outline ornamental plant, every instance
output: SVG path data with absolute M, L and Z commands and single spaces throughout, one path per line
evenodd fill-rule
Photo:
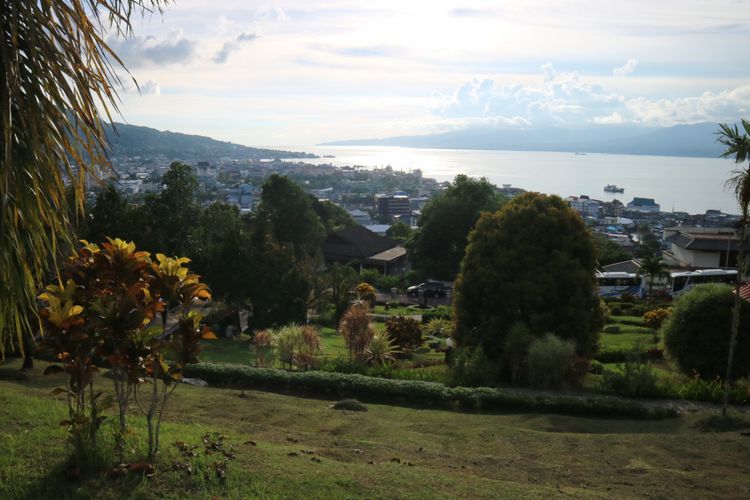
M 339 325 L 339 330 L 344 338 L 349 354 L 349 359 L 350 363 L 355 360 L 359 361 L 363 360 L 366 349 L 375 332 L 371 321 L 369 317 L 369 308 L 365 302 L 355 302 L 344 314 Z
M 146 416 L 149 433 L 148 452 L 151 461 L 158 452 L 158 438 L 160 423 L 168 400 L 180 380 L 183 366 L 197 362 L 201 339 L 215 338 L 214 334 L 200 324 L 201 317 L 190 310 L 195 300 L 209 300 L 210 294 L 205 284 L 184 266 L 190 260 L 157 255 L 157 262 L 152 261 L 149 253 L 137 251 L 134 243 L 108 237 L 100 246 L 84 241 L 82 247 L 66 261 L 60 272 L 60 284 L 48 286 L 39 297 L 43 305 L 40 312 L 45 335 L 41 348 L 52 354 L 53 362 L 44 373 L 64 372 L 68 374 L 67 387 L 57 392 L 67 394 L 70 418 L 63 423 L 69 426 L 76 456 L 80 457 L 86 446 L 96 446 L 96 433 L 103 418 L 102 411 L 110 402 L 94 389 L 94 376 L 99 369 L 94 360 L 101 360 L 110 367 L 119 417 L 118 451 L 123 452 L 122 440 L 127 428 L 126 418 L 132 395 Z M 179 317 L 170 327 L 168 320 L 173 306 Z M 147 396 L 143 397 L 141 388 L 148 378 L 151 383 Z

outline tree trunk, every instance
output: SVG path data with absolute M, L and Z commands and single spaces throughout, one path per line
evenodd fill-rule
M 743 214 L 742 221 L 742 225 L 740 229 L 740 237 L 738 253 L 738 270 L 735 288 L 731 330 L 728 353 L 727 368 L 724 383 L 724 389 L 722 409 L 722 415 L 726 416 L 729 403 L 729 395 L 731 387 L 731 377 L 733 365 L 735 348 L 739 331 L 740 319 L 740 313 L 743 300 L 740 295 L 740 291 L 743 272 L 744 258 L 745 260 L 744 248 L 747 220 L 747 214 Z

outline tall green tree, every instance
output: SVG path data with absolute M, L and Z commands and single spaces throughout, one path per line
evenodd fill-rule
M 750 204 L 750 163 L 745 167 L 741 167 L 734 170 L 727 184 L 734 192 L 740 206 L 741 212 L 738 253 L 738 271 L 735 289 L 734 303 L 732 316 L 731 333 L 728 349 L 727 367 L 725 376 L 722 414 L 726 415 L 731 384 L 731 377 L 734 360 L 734 354 L 740 327 L 740 317 L 742 302 L 740 291 L 745 264 L 745 256 L 744 247 L 746 243 L 747 229 Z M 736 164 L 741 165 L 750 159 L 750 122 L 742 118 L 741 123 L 744 132 L 740 132 L 736 124 L 733 128 L 726 124 L 720 124 L 720 129 L 717 140 L 726 147 L 722 157 L 733 158 Z
M 65 196 L 65 184 L 68 179 L 75 187 L 75 212 L 83 210 L 86 175 L 99 176 L 102 171 L 112 171 L 105 153 L 106 140 L 100 114 L 111 121 L 110 112 L 117 109 L 117 96 L 111 85 L 117 78 L 113 68 L 121 62 L 105 41 L 111 33 L 131 35 L 131 16 L 160 7 L 164 2 L 156 0 L 72 0 L 49 2 L 14 0 L 0 0 L 0 67 L 3 77 L 0 81 L 0 203 L 0 358 L 4 353 L 5 344 L 20 343 L 23 333 L 35 330 L 37 323 L 35 309 L 37 291 L 50 267 L 50 258 L 71 240 L 68 215 L 71 211 Z
M 530 332 L 538 337 L 550 333 L 575 342 L 578 354 L 589 356 L 595 352 L 598 342 L 598 332 L 604 321 L 596 291 L 595 270 L 595 251 L 591 236 L 582 219 L 560 197 L 528 193 L 516 197 L 494 213 L 483 213 L 470 236 L 466 254 L 461 264 L 461 273 L 456 281 L 454 298 L 455 338 L 459 347 L 481 347 L 488 356 L 497 359 L 501 358 L 507 335 L 513 325 L 520 322 L 528 326 Z
M 199 185 L 190 165 L 179 162 L 173 162 L 168 171 L 163 177 L 163 183 L 164 187 L 161 193 L 147 197 L 141 209 L 144 214 L 143 237 L 145 247 L 152 251 L 158 251 L 170 255 L 192 255 L 194 243 L 191 232 L 199 216 L 200 208 L 197 197 Z
M 412 264 L 425 276 L 448 280 L 453 279 L 457 273 L 466 248 L 468 234 L 472 230 L 483 211 L 491 212 L 497 210 L 504 200 L 496 191 L 495 186 L 483 178 L 478 180 L 459 174 L 445 191 L 431 200 L 424 208 L 418 222 L 419 229 L 410 248 Z
M 310 198 L 300 187 L 287 177 L 272 173 L 263 184 L 258 217 L 268 222 L 274 238 L 278 243 L 289 248 L 297 261 L 313 259 L 320 254 L 322 243 L 325 237 L 325 229 L 319 217 L 313 209 L 313 204 Z

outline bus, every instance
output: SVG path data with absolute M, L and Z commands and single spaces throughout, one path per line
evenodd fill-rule
M 630 295 L 636 297 L 640 297 L 643 292 L 643 288 L 642 279 L 636 273 L 618 272 L 598 272 L 596 275 L 599 297 L 620 297 L 624 295 Z
M 665 294 L 672 298 L 677 298 L 698 284 L 713 283 L 735 284 L 737 277 L 737 270 L 707 269 L 703 270 L 670 273 L 670 278 L 668 282 L 663 279 L 655 280 L 654 295 Z M 619 272 L 597 272 L 596 276 L 598 287 L 599 296 L 616 298 L 625 295 L 630 295 L 636 297 L 644 297 L 648 291 L 648 279 L 635 273 Z
M 695 286 L 700 284 L 713 283 L 735 284 L 737 277 L 737 270 L 709 269 L 703 270 L 684 272 L 676 272 L 670 274 L 671 280 L 671 286 L 668 291 L 669 295 L 673 298 L 676 298 L 688 291 Z

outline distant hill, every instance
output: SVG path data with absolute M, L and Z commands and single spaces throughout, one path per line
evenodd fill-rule
M 211 159 L 225 157 L 240 159 L 274 159 L 297 158 L 317 158 L 314 154 L 257 148 L 216 140 L 208 137 L 167 131 L 160 131 L 152 128 L 119 123 L 114 123 L 114 129 L 111 125 L 106 127 L 106 134 L 114 156 L 146 156 L 163 155 L 169 158 L 192 159 Z
M 673 156 L 718 157 L 722 151 L 722 146 L 716 142 L 717 123 L 702 123 L 693 125 L 680 125 L 667 128 L 650 128 L 631 126 L 599 126 L 575 129 L 552 128 L 540 129 L 506 129 L 482 127 L 469 128 L 436 134 L 392 137 L 388 138 L 338 141 L 321 144 L 325 146 L 337 146 L 341 145 L 360 146 L 379 145 L 424 148 L 539 151 L 580 152 Z

